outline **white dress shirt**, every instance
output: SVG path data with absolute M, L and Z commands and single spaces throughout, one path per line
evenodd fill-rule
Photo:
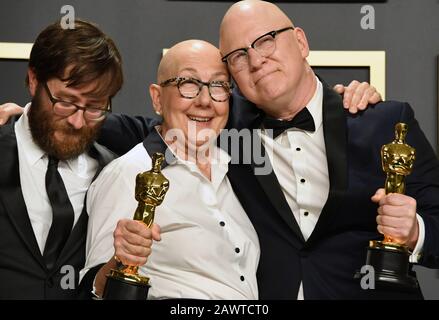
M 258 299 L 256 274 L 259 258 L 259 244 L 257 235 L 250 221 L 233 192 L 227 176 L 229 157 L 221 149 L 216 150 L 228 160 L 211 165 L 212 182 L 208 180 L 193 163 L 179 159 L 165 167 L 162 172 L 170 182 L 170 187 L 161 205 L 156 208 L 155 221 L 161 228 L 161 241 L 153 244 L 151 253 L 146 264 L 140 268 L 139 273 L 149 277 L 151 286 L 147 299 L 176 298 L 217 299 Z M 91 268 L 101 263 L 106 263 L 114 254 L 113 233 L 118 220 L 125 218 L 132 219 L 137 205 L 135 198 L 135 178 L 138 173 L 151 169 L 151 159 L 141 142 L 125 155 L 109 164 L 90 188 L 87 200 L 89 220 L 86 254 L 87 258 L 85 269 L 81 271 L 81 277 Z
M 44 151 L 33 141 L 29 126 L 28 111 L 31 106 L 27 104 L 21 117 L 15 124 L 15 131 L 18 149 L 20 180 L 22 192 L 32 227 L 41 253 L 43 253 L 46 241 L 52 222 L 52 208 L 47 195 L 45 184 L 45 178 L 48 162 L 48 158 Z M 83 210 L 85 194 L 96 172 L 98 166 L 97 161 L 86 154 L 82 154 L 74 159 L 59 162 L 58 170 L 63 180 L 65 187 L 74 210 L 74 223 L 75 225 Z
M 329 194 L 329 177 L 323 129 L 322 115 L 323 93 L 322 83 L 317 78 L 316 90 L 307 107 L 313 118 L 316 130 L 311 132 L 293 128 L 287 130 L 274 139 L 261 130 L 260 135 L 263 143 L 267 150 L 272 150 L 272 152 L 267 152 L 274 171 L 287 201 L 302 232 L 304 239 L 307 240 L 313 232 Z M 425 236 L 423 219 L 417 215 L 420 228 L 417 246 L 410 258 L 410 262 L 417 262 L 418 256 L 422 248 Z M 302 281 L 298 293 L 298 299 L 304 299 Z

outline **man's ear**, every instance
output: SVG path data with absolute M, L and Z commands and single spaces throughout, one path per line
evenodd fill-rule
M 28 83 L 29 91 L 32 97 L 34 97 L 38 86 L 38 80 L 37 80 L 35 72 L 30 68 L 29 67 L 27 72 L 28 78 Z
M 302 54 L 302 56 L 305 60 L 308 57 L 309 53 L 309 47 L 307 39 L 305 33 L 302 28 L 297 27 L 296 26 L 294 30 L 299 46 L 300 50 Z
M 161 116 L 162 114 L 162 110 L 161 93 L 161 89 L 163 88 L 156 84 L 151 84 L 149 87 L 149 91 L 153 105 L 154 109 L 156 114 Z

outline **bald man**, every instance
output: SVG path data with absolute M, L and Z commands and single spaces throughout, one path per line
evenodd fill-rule
M 231 6 L 223 18 L 220 29 L 220 50 L 239 91 L 233 96 L 234 106 L 232 112 L 239 112 L 239 116 L 231 115 L 231 119 L 246 119 L 246 125 L 259 131 L 251 145 L 260 145 L 268 151 L 263 164 L 254 160 L 249 164 L 230 165 L 229 176 L 233 188 L 258 233 L 261 249 L 261 256 L 258 271 L 259 294 L 261 299 L 303 299 L 422 298 L 421 289 L 414 287 L 407 294 L 398 286 L 385 287 L 380 290 L 364 290 L 353 276 L 366 262 L 366 250 L 369 240 L 382 238 L 382 233 L 390 236 L 395 242 L 406 246 L 413 252 L 409 261 L 427 266 L 439 266 L 439 162 L 414 117 L 413 111 L 407 103 L 391 102 L 377 103 L 355 117 L 344 110 L 340 97 L 320 78 L 316 76 L 307 61 L 309 48 L 305 32 L 294 24 L 276 5 L 262 1 L 241 1 Z M 407 195 L 384 194 L 382 187 L 385 179 L 379 158 L 381 146 L 394 140 L 394 127 L 397 122 L 406 122 L 409 128 L 407 142 L 418 150 L 413 174 L 407 177 Z M 259 166 L 270 166 L 274 169 L 267 175 L 254 174 Z
M 157 84 L 150 85 L 150 94 L 156 112 L 163 116 L 163 123 L 152 131 L 144 141 L 136 146 L 126 154 L 108 165 L 90 188 L 87 197 L 87 207 L 89 218 L 85 269 L 81 272 L 88 280 L 93 279 L 95 295 L 101 296 L 109 269 L 116 268 L 114 254 L 125 264 L 142 265 L 140 272 L 150 278 L 149 299 L 170 298 L 214 299 L 258 299 L 256 276 L 259 254 L 259 245 L 257 235 L 249 219 L 232 190 L 227 176 L 229 156 L 215 145 L 216 137 L 226 124 L 228 116 L 231 87 L 228 71 L 223 63 L 218 49 L 205 41 L 190 40 L 175 44 L 163 58 L 158 69 Z M 168 155 L 162 172 L 170 182 L 170 187 L 162 204 L 156 208 L 155 221 L 161 228 L 162 241 L 153 244 L 153 252 L 145 265 L 152 239 L 145 239 L 143 230 L 131 228 L 124 234 L 119 224 L 131 220 L 138 202 L 134 199 L 136 174 L 151 169 L 151 157 L 156 151 Z M 212 134 L 210 143 L 198 138 L 203 131 Z M 206 158 L 193 157 L 201 148 Z M 182 144 L 174 141 L 175 137 L 184 139 Z M 207 143 L 210 148 L 206 154 L 203 148 Z M 133 250 L 125 250 L 129 245 Z

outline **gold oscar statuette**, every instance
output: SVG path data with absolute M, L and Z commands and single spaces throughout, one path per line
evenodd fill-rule
M 417 279 L 409 274 L 409 257 L 411 253 L 406 245 L 399 243 L 388 235 L 384 235 L 383 241 L 371 240 L 367 249 L 367 255 L 366 264 L 373 267 L 375 274 L 375 283 L 377 288 L 401 290 L 416 290 L 419 286 Z M 382 168 L 386 175 L 385 186 L 384 186 L 386 194 L 393 193 L 397 193 L 404 194 L 406 189 L 405 179 L 412 171 L 415 159 L 415 149 L 405 142 L 408 129 L 407 123 L 397 123 L 395 126 L 395 138 L 391 143 L 383 145 L 381 150 Z
M 160 153 L 154 153 L 152 159 L 152 169 L 148 171 L 138 174 L 136 178 L 135 199 L 139 202 L 134 215 L 134 220 L 142 221 L 148 229 L 151 227 L 154 221 L 155 209 L 162 203 L 169 188 L 169 181 L 161 172 L 161 166 L 164 159 L 164 155 Z M 148 277 L 139 275 L 138 271 L 139 267 L 137 266 L 124 265 L 120 263 L 116 269 L 112 269 L 107 277 L 107 281 L 103 295 L 103 299 L 108 300 L 146 300 L 150 285 Z

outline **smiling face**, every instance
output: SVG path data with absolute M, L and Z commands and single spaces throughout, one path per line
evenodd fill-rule
M 221 61 L 221 57 L 218 49 L 207 42 L 195 40 L 190 40 L 177 44 L 168 51 L 161 61 L 158 74 L 158 84 L 150 85 L 150 92 L 155 110 L 163 116 L 162 132 L 163 137 L 171 129 L 177 129 L 182 132 L 187 144 L 201 146 L 207 141 L 206 136 L 213 140 L 225 126 L 227 121 L 229 108 L 229 101 L 217 102 L 210 97 L 207 85 L 203 85 L 197 97 L 191 99 L 182 97 L 175 81 L 167 86 L 159 86 L 162 82 L 176 77 L 193 78 L 204 82 L 219 81 L 229 82 L 229 75 L 225 66 Z
M 265 58 L 253 49 L 248 49 L 248 65 L 240 70 L 235 70 L 232 66 L 228 66 L 231 74 L 245 97 L 268 113 L 273 114 L 270 109 L 274 106 L 290 103 L 309 69 L 306 59 L 309 53 L 308 44 L 304 32 L 299 28 L 282 32 L 275 37 L 275 51 Z M 249 47 L 254 40 L 268 32 L 288 27 L 293 25 L 290 19 L 277 7 L 270 3 L 263 2 L 243 1 L 232 6 L 224 17 L 220 30 L 220 50 L 224 56 L 235 49 Z

